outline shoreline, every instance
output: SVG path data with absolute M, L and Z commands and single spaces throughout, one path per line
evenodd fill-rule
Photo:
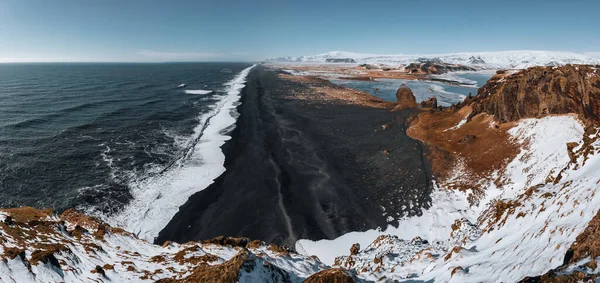
M 298 239 L 332 239 L 349 232 L 364 231 L 393 224 L 399 217 L 419 215 L 431 202 L 430 195 L 432 188 L 428 162 L 423 156 L 424 147 L 422 143 L 406 136 L 405 122 L 416 110 L 390 111 L 390 107 L 375 108 L 343 102 L 338 99 L 313 100 L 297 99 L 302 95 L 328 96 L 322 93 L 315 93 L 314 88 L 340 90 L 345 88 L 324 80 L 307 83 L 281 78 L 282 71 L 267 70 L 265 66 L 257 66 L 249 75 L 237 110 L 240 114 L 231 138 L 222 148 L 225 155 L 225 172 L 215 180 L 213 184 L 189 198 L 155 240 L 159 245 L 168 240 L 179 242 L 207 239 L 219 236 L 248 237 L 278 244 L 294 245 Z

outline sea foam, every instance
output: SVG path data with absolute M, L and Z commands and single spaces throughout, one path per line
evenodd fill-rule
M 185 93 L 192 94 L 208 94 L 212 92 L 211 90 L 185 90 Z
M 246 78 L 250 71 L 255 65 L 245 69 L 225 85 L 227 90 L 226 94 L 209 113 L 205 113 L 199 117 L 199 123 L 194 130 L 191 145 L 185 155 L 160 174 L 132 182 L 129 186 L 133 199 L 120 211 L 109 217 L 103 215 L 104 220 L 113 225 L 118 226 L 135 233 L 141 238 L 152 241 L 167 224 L 191 195 L 206 188 L 220 175 L 225 172 L 225 157 L 220 147 L 231 138 L 228 135 L 235 126 L 237 114 L 236 109 L 240 96 L 240 92 L 245 86 Z

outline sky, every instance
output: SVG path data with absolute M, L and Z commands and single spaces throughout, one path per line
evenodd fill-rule
M 600 51 L 600 1 L 574 0 L 570 1 L 538 0 L 477 1 L 393 0 L 370 1 L 284 0 L 217 0 L 213 1 L 155 0 L 0 0 L 0 62 L 43 62 L 66 61 L 101 62 L 225 61 L 262 60 L 269 57 L 311 55 L 335 50 L 365 53 L 392 54 L 432 54 L 479 51 L 526 50 L 545 50 L 568 51 L 583 53 Z

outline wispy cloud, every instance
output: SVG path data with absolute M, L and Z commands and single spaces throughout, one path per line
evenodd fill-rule
M 150 60 L 161 61 L 197 61 L 214 60 L 218 60 L 227 59 L 228 55 L 229 54 L 221 53 L 191 52 L 163 52 L 151 50 L 142 50 L 138 52 L 138 54 Z

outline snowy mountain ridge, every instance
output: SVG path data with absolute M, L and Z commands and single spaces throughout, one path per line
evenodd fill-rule
M 416 62 L 431 60 L 438 60 L 443 63 L 456 64 L 471 66 L 482 69 L 523 69 L 534 66 L 555 66 L 569 64 L 600 64 L 600 59 L 589 55 L 571 52 L 553 51 L 521 50 L 513 51 L 483 52 L 468 52 L 444 54 L 397 54 L 393 55 L 367 54 L 339 51 L 335 51 L 314 55 L 294 57 L 290 56 L 267 59 L 270 62 L 294 62 L 317 63 L 325 63 L 327 59 L 352 59 L 358 64 L 383 64 L 392 66 L 405 65 Z

